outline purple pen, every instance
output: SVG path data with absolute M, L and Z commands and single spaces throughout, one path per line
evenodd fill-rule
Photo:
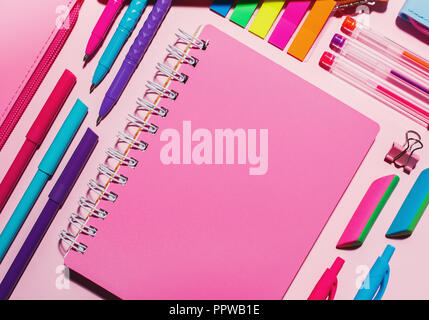
M 0 299 L 5 300 L 9 298 L 24 271 L 44 236 L 56 214 L 63 205 L 96 145 L 98 141 L 98 137 L 89 127 L 87 130 L 49 195 L 49 199 L 13 262 L 0 285 Z
M 394 62 L 388 63 L 386 58 L 372 53 L 359 45 L 352 39 L 347 39 L 339 34 L 335 34 L 331 41 L 330 46 L 332 49 L 349 60 L 355 63 L 379 77 L 387 80 L 392 79 L 399 81 L 407 88 L 407 90 L 420 96 L 422 95 L 429 99 L 429 80 L 421 77 L 415 73 L 411 74 L 405 69 L 393 63 Z
M 167 13 L 173 0 L 158 0 L 153 8 L 125 58 L 121 67 L 106 94 L 102 103 L 97 121 L 97 126 L 101 121 L 111 110 L 117 102 L 125 88 L 142 59 L 149 46 Z

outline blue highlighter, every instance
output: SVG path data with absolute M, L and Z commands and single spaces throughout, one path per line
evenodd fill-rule
M 389 229 L 386 234 L 386 237 L 391 238 L 405 238 L 410 236 L 413 232 L 415 228 L 429 204 L 429 169 L 425 169 L 420 175 L 407 197 Z

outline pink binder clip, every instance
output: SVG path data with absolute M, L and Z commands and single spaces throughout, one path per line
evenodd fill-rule
M 403 168 L 405 173 L 410 174 L 412 170 L 414 170 L 420 158 L 415 152 L 423 148 L 423 144 L 421 141 L 421 136 L 417 132 L 413 131 L 408 131 L 406 134 L 406 141 L 404 145 L 401 145 L 395 142 L 392 147 L 388 154 L 386 155 L 385 160 L 387 163 L 392 164 L 392 163 L 398 168 Z M 411 136 L 415 134 L 415 137 Z

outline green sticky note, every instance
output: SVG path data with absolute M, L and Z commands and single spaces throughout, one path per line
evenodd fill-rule
M 244 28 L 246 27 L 253 14 L 257 7 L 259 2 L 259 0 L 240 0 L 237 4 L 231 17 L 230 20 Z

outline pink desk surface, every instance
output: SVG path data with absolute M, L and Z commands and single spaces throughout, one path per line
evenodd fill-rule
M 364 277 L 365 273 L 388 243 L 394 245 L 397 249 L 391 261 L 391 279 L 384 299 L 428 299 L 429 279 L 426 275 L 429 267 L 429 257 L 420 255 L 427 250 L 429 218 L 424 215 L 411 238 L 400 241 L 387 240 L 384 235 L 420 172 L 427 167 L 429 156 L 429 147 L 421 153 L 422 160 L 415 172 L 408 176 L 382 161 L 394 140 L 402 143 L 406 130 L 413 129 L 423 134 L 424 142 L 429 143 L 429 134 L 420 126 L 349 85 L 336 79 L 318 66 L 318 59 L 327 48 L 332 35 L 338 31 L 342 20 L 333 17 L 329 20 L 307 62 L 301 63 L 271 45 L 203 7 L 173 7 L 123 96 L 120 104 L 98 128 L 94 126 L 103 95 L 121 63 L 116 63 L 111 73 L 93 94 L 89 96 L 89 88 L 96 63 L 102 52 L 84 69 L 82 69 L 82 55 L 92 27 L 104 7 L 96 0 L 87 0 L 83 6 L 78 24 L 16 129 L 0 154 L 0 177 L 3 177 L 18 148 L 23 142 L 25 134 L 65 67 L 77 74 L 78 82 L 67 103 L 59 115 L 40 150 L 34 158 L 0 217 L 0 230 L 5 225 L 36 170 L 38 164 L 75 100 L 79 97 L 88 105 L 90 110 L 83 127 L 91 126 L 100 136 L 100 142 L 63 208 L 58 214 L 13 294 L 11 299 L 99 299 L 97 295 L 75 283 L 64 283 L 62 275 L 63 258 L 58 249 L 58 234 L 66 225 L 69 214 L 78 208 L 76 204 L 86 187 L 87 180 L 95 176 L 97 164 L 105 158 L 105 149 L 110 146 L 118 130 L 123 128 L 126 114 L 134 109 L 136 99 L 144 90 L 144 82 L 154 75 L 156 62 L 165 57 L 165 46 L 175 40 L 174 33 L 178 27 L 192 32 L 198 25 L 209 23 L 228 33 L 273 60 L 348 104 L 379 123 L 381 131 L 374 145 L 352 183 L 339 204 L 286 295 L 285 299 L 306 299 L 323 272 L 339 255 L 347 261 L 339 275 L 338 299 L 353 299 L 357 291 L 356 283 Z M 378 219 L 362 247 L 355 251 L 340 251 L 334 247 L 372 180 L 393 173 L 400 174 L 401 180 L 398 187 Z M 427 52 L 427 45 L 399 29 L 395 24 L 395 18 L 405 0 L 393 0 L 385 13 L 372 13 L 369 18 L 372 26 L 383 31 L 385 35 L 419 53 Z M 0 279 L 4 276 L 13 259 L 42 209 L 52 186 L 52 181 L 46 187 L 0 267 Z M 64 158 L 68 159 L 85 131 L 81 129 Z M 52 180 L 57 179 L 67 161 L 63 161 Z M 118 61 L 122 61 L 131 43 L 129 42 Z M 332 146 L 333 156 L 342 149 L 337 146 Z M 139 28 L 148 14 L 148 9 L 140 22 Z

